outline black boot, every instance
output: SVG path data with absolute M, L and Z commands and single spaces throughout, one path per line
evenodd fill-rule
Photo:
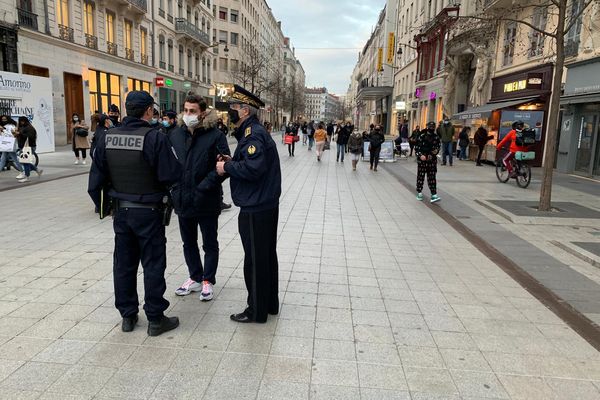
M 138 320 L 138 315 L 136 314 L 135 316 L 131 317 L 124 317 L 122 321 L 122 331 L 125 332 L 132 332 Z
M 163 316 L 160 321 L 150 321 L 148 327 L 148 336 L 158 336 L 164 333 L 174 329 L 179 326 L 179 321 L 178 317 L 169 317 Z

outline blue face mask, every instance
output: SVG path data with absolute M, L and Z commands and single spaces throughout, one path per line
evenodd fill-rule
M 164 120 L 163 122 L 162 120 L 162 125 L 167 128 L 171 126 L 170 125 L 169 121 Z
M 156 125 L 158 123 L 158 119 L 156 118 L 152 118 L 150 122 L 151 125 Z

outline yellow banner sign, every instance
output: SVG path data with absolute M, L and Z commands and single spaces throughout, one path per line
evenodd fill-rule
M 395 33 L 390 31 L 388 39 L 387 56 L 387 63 L 389 64 L 393 64 L 394 60 L 395 46 Z
M 383 71 L 383 48 L 378 48 L 377 67 L 377 71 Z

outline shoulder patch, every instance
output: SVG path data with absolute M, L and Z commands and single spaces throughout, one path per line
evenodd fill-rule
M 250 145 L 247 150 L 248 154 L 251 155 L 255 154 L 256 150 L 256 147 L 254 145 Z M 249 127 L 248 129 L 250 129 Z
M 251 127 L 247 127 L 245 131 L 245 137 L 247 137 L 251 135 L 252 131 L 251 132 Z

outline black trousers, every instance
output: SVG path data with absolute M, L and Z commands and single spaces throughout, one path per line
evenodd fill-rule
M 277 239 L 277 231 L 279 208 L 258 212 L 239 212 L 238 225 L 245 254 L 244 261 L 244 277 L 248 295 L 247 301 L 248 307 L 246 311 L 255 322 L 266 322 L 268 314 L 277 314 L 279 309 L 278 290 L 278 262 L 276 249 Z
M 288 144 L 288 152 L 290 156 L 293 155 L 294 155 L 295 147 L 295 142 L 290 143 L 292 144 Z
M 478 153 L 477 160 L 477 164 L 481 164 L 481 157 L 484 150 L 485 146 L 478 145 L 479 150 Z
M 166 269 L 166 245 L 165 228 L 162 222 L 162 212 L 157 209 L 133 208 L 119 208 L 113 220 L 113 226 L 115 234 L 115 242 L 113 272 L 115 295 L 115 305 L 122 317 L 131 317 L 138 314 L 139 303 L 137 289 L 137 276 L 138 266 L 141 262 L 143 269 L 145 294 L 144 299 L 144 310 L 149 321 L 156 321 L 161 319 L 165 310 L 169 307 L 169 303 L 164 297 L 166 286 L 164 274 Z
M 379 162 L 379 158 L 381 149 L 381 145 L 377 147 L 371 147 L 370 154 L 370 166 L 376 168 L 377 168 Z
M 219 257 L 218 228 L 218 222 L 219 214 L 190 218 L 178 217 L 180 232 L 183 243 L 184 258 L 188 267 L 190 278 L 198 283 L 207 280 L 213 284 L 216 284 L 216 275 Z M 202 248 L 205 254 L 204 259 L 204 267 L 200 256 L 200 252 L 198 244 L 198 226 L 202 235 Z
M 436 178 L 437 170 L 437 157 L 432 160 L 428 160 L 424 161 L 420 160 L 418 161 L 417 176 L 417 182 L 416 189 L 418 193 L 421 193 L 424 185 L 425 175 L 427 175 L 427 181 L 430 191 L 432 195 L 437 194 L 437 182 Z

